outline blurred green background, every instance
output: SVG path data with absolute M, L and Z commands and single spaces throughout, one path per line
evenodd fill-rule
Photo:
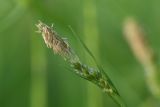
M 119 91 L 122 97 L 129 107 L 152 107 L 151 95 L 145 83 L 143 69 L 134 57 L 123 36 L 122 28 L 123 26 L 123 22 L 127 16 L 134 16 L 143 26 L 145 30 L 152 47 L 158 55 L 160 50 L 159 46 L 160 34 L 160 26 L 159 22 L 160 16 L 160 0 L 0 0 L 0 107 L 118 107 L 111 99 L 109 96 L 104 94 L 99 88 L 85 80 L 82 79 L 69 70 L 68 71 L 69 66 L 58 56 L 53 54 L 51 50 L 47 49 L 40 34 L 35 33 L 36 29 L 35 24 L 40 20 L 50 25 L 53 23 L 57 31 L 61 36 L 69 38 L 77 53 L 81 55 L 83 62 L 88 61 L 88 59 L 83 52 L 84 50 L 79 47 L 79 43 L 75 40 L 71 31 L 69 30 L 68 25 L 71 25 L 75 31 L 84 41 L 103 67 Z

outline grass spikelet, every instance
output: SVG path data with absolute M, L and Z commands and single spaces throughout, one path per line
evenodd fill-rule
M 154 96 L 160 100 L 160 79 L 159 81 L 160 72 L 158 70 L 158 65 L 156 60 L 155 59 L 155 55 L 146 38 L 144 37 L 146 36 L 144 32 L 143 33 L 142 28 L 136 21 L 136 20 L 130 18 L 126 20 L 124 24 L 124 35 L 135 56 L 140 63 L 144 68 L 145 70 L 145 74 L 147 86 L 148 86 L 151 92 Z
M 79 58 L 72 49 L 67 41 L 59 36 L 53 28 L 48 26 L 40 21 L 39 22 L 36 26 L 38 27 L 39 33 L 42 33 L 42 36 L 48 48 L 54 49 L 52 50 L 57 54 L 61 56 L 70 64 L 73 69 L 74 73 L 75 73 L 79 76 L 85 79 L 90 81 L 98 86 L 106 93 L 118 104 L 122 107 L 126 107 L 125 106 L 117 90 L 107 75 L 100 66 L 98 69 L 94 68 L 82 63 Z M 90 54 L 92 55 L 89 51 L 87 47 L 85 47 Z

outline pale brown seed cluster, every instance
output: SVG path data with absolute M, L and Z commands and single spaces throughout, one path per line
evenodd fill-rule
M 48 48 L 52 48 L 55 53 L 60 55 L 65 56 L 69 54 L 70 54 L 70 48 L 68 42 L 63 40 L 63 39 L 59 37 L 59 36 L 53 29 L 53 28 L 48 26 L 40 21 L 39 22 L 36 26 L 37 26 L 39 31 L 37 32 L 42 33 L 43 38 Z
M 154 55 L 152 50 L 149 46 L 148 42 L 145 37 L 145 35 L 142 29 L 139 25 L 134 19 L 130 18 L 126 20 L 124 24 L 124 35 L 126 39 L 133 51 L 136 57 L 139 61 L 141 63 L 145 66 L 149 66 L 147 65 L 151 63 L 149 62 L 153 62 L 150 60 L 153 60 L 153 55 Z
M 124 35 L 132 50 L 135 56 L 140 63 L 144 67 L 145 71 L 146 79 L 147 84 L 152 93 L 156 98 L 160 99 L 160 89 L 159 74 L 160 76 L 158 69 L 157 63 L 155 57 L 155 53 L 154 55 L 153 51 L 148 43 L 147 39 L 145 38 L 145 34 L 142 29 L 142 28 L 137 22 L 137 21 L 131 18 L 130 18 L 126 20 L 124 24 Z

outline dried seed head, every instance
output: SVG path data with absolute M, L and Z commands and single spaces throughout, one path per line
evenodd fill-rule
M 40 21 L 39 22 L 36 26 L 37 26 L 39 34 L 40 33 L 42 33 L 42 36 L 48 48 L 52 48 L 54 52 L 58 54 L 63 56 L 67 56 L 71 53 L 69 45 L 67 41 L 62 39 L 63 38 L 60 38 L 58 34 L 57 35 L 56 31 L 53 30 L 52 27 L 50 27 Z
M 134 53 L 136 57 L 140 62 L 141 63 L 144 65 L 148 64 L 149 63 L 150 63 L 153 58 L 153 53 L 151 49 L 148 44 L 148 42 L 145 37 L 145 35 L 142 29 L 137 22 L 133 19 L 130 18 L 126 20 L 124 24 L 124 35 L 127 41 L 132 49 L 132 50 Z

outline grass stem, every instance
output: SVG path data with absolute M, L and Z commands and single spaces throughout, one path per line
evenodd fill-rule
M 91 67 L 89 66 L 81 62 L 81 61 L 77 55 L 69 44 L 67 40 L 60 37 L 58 33 L 51 27 L 50 27 L 45 24 L 41 22 L 40 22 L 36 25 L 40 31 L 37 32 L 42 33 L 42 36 L 48 48 L 49 48 L 53 49 L 54 53 L 55 53 L 63 57 L 65 61 L 67 61 L 73 69 L 74 73 L 83 78 L 95 84 L 100 88 L 106 93 L 110 96 L 111 96 L 114 101 L 122 107 L 125 107 L 124 103 L 122 101 L 121 97 L 118 92 L 117 90 L 108 76 L 101 67 L 97 64 L 97 67 L 99 68 Z M 86 46 L 85 47 L 90 55 L 92 56 L 92 55 Z M 94 60 L 94 57 L 93 58 Z

